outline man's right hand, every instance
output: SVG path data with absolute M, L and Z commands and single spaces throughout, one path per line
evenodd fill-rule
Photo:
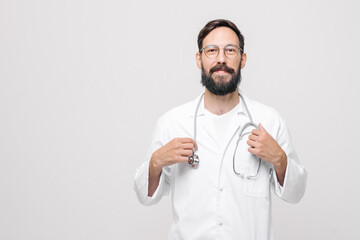
M 187 162 L 189 157 L 193 154 L 194 150 L 198 148 L 197 144 L 193 139 L 189 138 L 175 138 L 169 142 L 165 145 L 160 148 L 153 153 L 149 165 L 149 179 L 148 196 L 152 196 L 156 189 L 159 183 L 160 177 L 161 172 L 163 167 L 172 165 L 181 162 Z

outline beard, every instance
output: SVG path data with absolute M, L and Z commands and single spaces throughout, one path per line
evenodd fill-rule
M 210 92 L 216 95 L 223 96 L 230 93 L 234 92 L 237 88 L 239 84 L 241 81 L 241 64 L 240 62 L 239 67 L 237 73 L 236 73 L 234 69 L 229 67 L 225 64 L 219 64 L 210 69 L 209 74 L 209 75 L 206 74 L 203 65 L 201 71 L 201 81 L 202 85 L 206 87 Z M 231 74 L 231 78 L 229 82 L 225 82 L 225 76 L 218 76 L 218 82 L 215 82 L 215 81 L 212 76 L 213 73 L 218 70 L 222 70 L 227 72 Z

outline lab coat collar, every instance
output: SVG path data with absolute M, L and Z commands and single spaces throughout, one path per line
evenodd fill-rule
M 239 97 L 239 104 L 236 106 L 238 115 L 241 114 L 247 115 L 241 100 L 240 95 Z M 202 98 L 197 114 L 198 118 L 199 116 L 203 116 L 206 114 L 204 104 L 204 98 Z M 194 101 L 193 99 L 193 103 L 192 105 L 194 110 L 192 111 L 194 112 L 190 112 L 190 117 L 194 117 L 196 107 L 201 97 L 204 93 L 203 91 Z M 238 90 L 240 93 L 244 98 L 247 104 L 248 104 L 249 100 L 245 95 L 242 90 L 238 89 Z

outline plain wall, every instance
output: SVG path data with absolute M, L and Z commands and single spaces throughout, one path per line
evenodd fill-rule
M 200 83 L 200 72 L 195 65 L 196 41 L 198 32 L 207 22 L 216 18 L 227 18 L 237 24 L 245 37 L 245 49 L 248 59 L 240 86 L 248 96 L 278 110 L 289 126 L 294 144 L 301 161 L 308 171 L 308 184 L 305 196 L 299 204 L 291 205 L 274 197 L 273 212 L 275 240 L 326 239 L 358 239 L 360 182 L 359 171 L 359 105 L 360 5 L 358 1 L 316 1 L 312 0 L 240 1 L 99 1 L 0 0 L 0 239 L 14 240 L 83 239 L 166 239 L 171 221 L 170 197 L 166 197 L 157 205 L 150 207 L 140 205 L 133 190 L 133 180 L 136 168 L 143 162 L 156 119 L 171 108 L 195 98 L 203 89 Z

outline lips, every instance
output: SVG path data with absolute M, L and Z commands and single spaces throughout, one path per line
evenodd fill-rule
M 228 71 L 222 70 L 219 70 L 215 71 L 215 73 L 230 73 Z
M 232 74 L 234 73 L 234 69 L 231 68 L 225 65 L 218 65 L 214 66 L 214 67 L 210 69 L 210 74 L 215 73 L 213 72 L 222 73 L 227 73 Z

